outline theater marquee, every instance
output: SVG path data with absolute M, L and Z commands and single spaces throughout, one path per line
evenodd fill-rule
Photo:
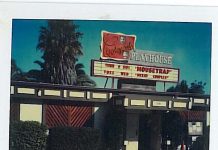
M 92 60 L 91 67 L 92 65 L 92 68 L 91 75 L 96 76 L 108 77 L 115 78 L 122 78 L 139 79 L 152 80 L 156 81 L 169 82 L 178 82 L 179 80 L 179 69 L 173 68 L 156 67 L 150 66 L 141 65 L 129 64 L 114 62 L 104 61 L 96 60 Z

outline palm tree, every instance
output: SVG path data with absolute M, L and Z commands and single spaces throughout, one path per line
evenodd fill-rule
M 84 69 L 84 65 L 81 63 L 79 63 L 75 65 L 75 68 L 77 76 L 76 85 L 81 86 L 88 86 L 95 87 L 96 85 L 95 81 L 94 81 L 87 75 L 83 69 Z
M 43 65 L 41 65 L 43 73 L 45 78 L 45 82 L 60 84 L 66 84 L 71 85 L 76 83 L 76 79 L 75 64 L 79 56 L 83 54 L 81 50 L 82 46 L 78 39 L 82 37 L 82 32 L 80 32 L 76 31 L 78 27 L 71 21 L 65 20 L 49 20 L 48 23 L 47 27 L 41 27 L 40 32 L 39 40 L 38 42 L 37 49 L 38 49 L 43 52 L 43 56 L 41 57 L 45 60 L 44 61 Z M 40 64 L 39 60 L 36 63 Z
M 72 21 L 64 20 L 49 20 L 47 27 L 41 27 L 37 49 L 43 52 L 43 57 L 42 55 L 43 62 L 39 61 L 35 61 L 41 68 L 41 78 L 43 82 L 58 84 L 75 85 L 82 82 L 78 82 L 77 73 L 81 80 L 83 74 L 84 77 L 85 72 L 81 70 L 84 66 L 79 67 L 78 71 L 76 73 L 75 65 L 78 58 L 80 56 L 83 54 L 81 49 L 82 49 L 81 44 L 78 39 L 82 37 L 82 33 L 77 31 L 78 26 L 74 25 Z M 74 123 L 78 120 L 74 120 L 73 118 L 80 117 L 81 115 L 85 116 L 89 116 L 91 111 L 91 107 L 80 107 L 76 106 L 60 105 L 59 106 L 55 105 L 46 105 L 45 108 L 46 125 L 49 127 L 60 125 L 65 126 L 67 125 L 72 126 L 78 126 L 78 122 Z M 59 116 L 63 116 L 63 114 L 73 114 L 63 118 L 59 120 Z M 35 75 L 39 72 L 35 71 L 32 71 L 32 75 Z M 56 111 L 56 114 L 52 113 Z M 80 113 L 74 113 L 78 111 Z M 86 119 L 82 121 L 87 121 Z M 80 122 L 79 126 L 82 124 Z M 49 119 L 52 118 L 52 121 Z

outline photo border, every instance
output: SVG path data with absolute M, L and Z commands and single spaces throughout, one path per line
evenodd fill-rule
M 210 143 L 210 150 L 216 150 L 218 146 L 218 143 L 216 139 L 218 139 L 218 128 L 216 127 L 218 124 L 218 118 L 216 114 L 218 111 L 218 102 L 215 97 L 218 97 L 218 87 L 217 89 L 218 81 L 218 67 L 216 67 L 216 63 L 218 56 L 218 41 L 218 23 L 218 11 L 217 7 L 197 6 L 180 6 L 158 5 L 145 5 L 123 4 L 92 4 L 48 3 L 38 3 L 18 2 L 20 3 L 12 2 L 1 2 L 0 9 L 0 48 L 1 52 L 0 57 L 0 70 L 2 71 L 0 81 L 2 87 L 0 91 L 1 96 L 0 105 L 0 115 L 1 123 L 0 134 L 0 141 L 1 149 L 9 149 L 9 119 L 10 97 L 10 74 L 11 52 L 12 26 L 12 19 L 57 19 L 102 20 L 122 20 L 129 21 L 133 20 L 138 21 L 159 21 L 182 22 L 207 22 L 212 23 L 212 28 L 211 73 L 211 106 Z

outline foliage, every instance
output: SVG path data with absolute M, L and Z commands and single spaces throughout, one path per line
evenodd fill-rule
M 167 92 L 175 92 L 190 93 L 196 93 L 203 94 L 205 93 L 204 88 L 206 84 L 207 83 L 203 83 L 202 81 L 197 82 L 195 79 L 195 81 L 191 83 L 190 87 L 188 86 L 187 81 L 183 80 L 182 79 L 181 83 L 178 83 L 175 87 L 173 86 L 168 89 L 167 88 Z
M 77 75 L 76 85 L 81 86 L 95 87 L 96 85 L 95 80 L 94 82 L 91 78 L 90 80 L 90 77 L 86 74 L 78 76 Z
M 105 121 L 104 130 L 105 140 L 106 146 L 108 150 L 120 150 L 120 149 L 123 144 L 123 138 L 122 136 L 125 130 L 125 113 L 122 112 L 122 110 L 114 109 L 116 108 L 111 108 L 107 115 L 106 114 Z
M 14 80 L 22 80 L 20 81 L 26 80 L 26 79 L 25 75 L 22 71 L 17 65 L 15 60 L 13 58 L 11 61 L 11 79 Z
M 77 31 L 78 27 L 72 21 L 66 20 L 49 20 L 48 23 L 47 27 L 41 27 L 40 32 L 39 40 L 38 42 L 37 49 L 38 49 L 43 52 L 43 54 L 42 58 L 45 62 L 36 61 L 34 62 L 40 65 L 42 69 L 42 76 L 44 81 L 49 83 L 66 84 L 70 85 L 75 84 L 76 80 L 75 64 L 78 59 L 78 55 L 79 56 L 83 54 L 81 50 L 82 47 L 80 41 L 78 40 L 82 37 L 82 33 Z
M 92 86 L 93 88 L 97 84 L 87 75 L 83 69 L 84 65 L 80 63 L 75 65 L 78 56 L 82 55 L 81 47 L 82 47 L 78 40 L 83 34 L 75 30 L 79 27 L 68 21 L 48 21 L 48 27 L 41 27 L 39 41 L 37 48 L 43 52 L 43 56 L 41 57 L 45 60 L 42 62 L 37 60 L 37 61 L 33 62 L 37 64 L 41 67 L 41 70 L 34 70 L 36 69 L 31 70 L 26 73 L 22 72 L 17 66 L 14 60 L 12 60 L 11 73 L 12 80 L 28 81 L 35 82 L 46 82 L 50 83 L 69 84 L 74 84 L 80 86 Z
M 20 121 L 16 122 L 11 122 L 10 127 L 10 150 L 41 150 L 45 148 L 47 135 L 46 134 L 47 128 L 43 125 L 38 122 L 34 121 Z
M 19 74 L 21 73 L 21 69 L 19 68 L 18 67 L 14 59 L 12 59 L 11 62 L 11 77 L 13 78 L 14 75 Z
M 14 80 L 24 81 L 39 82 L 53 83 L 62 84 L 67 84 L 72 85 L 72 84 L 80 86 L 92 86 L 93 88 L 97 84 L 87 75 L 83 69 L 84 65 L 80 63 L 76 64 L 78 58 L 82 53 L 81 48 L 82 48 L 81 44 L 78 40 L 82 37 L 82 33 L 77 31 L 78 27 L 72 21 L 62 20 L 49 20 L 47 27 L 40 27 L 40 34 L 37 49 L 43 52 L 42 57 L 43 61 L 36 60 L 34 63 L 38 64 L 41 68 L 41 70 L 34 69 L 29 71 L 25 73 L 21 71 L 21 69 L 16 65 L 16 61 L 12 60 L 11 71 L 11 79 Z
M 84 65 L 81 63 L 77 63 L 79 64 L 76 64 L 75 68 L 77 76 L 76 83 L 76 85 L 81 86 L 88 86 L 95 87 L 96 85 L 95 81 L 94 81 L 86 74 L 84 70 L 83 71 Z
M 197 93 L 204 94 L 205 93 L 204 88 L 204 86 L 207 84 L 202 82 L 203 81 L 198 82 L 195 80 L 192 84 L 191 82 L 191 87 L 189 88 L 189 92 L 192 93 Z
M 27 72 L 23 72 L 17 65 L 15 60 L 13 59 L 12 58 L 11 65 L 11 80 L 16 81 L 29 81 L 33 82 L 35 81 L 40 82 L 41 80 L 41 71 L 39 70 L 31 70 Z
M 83 128 L 65 127 L 55 127 L 50 129 L 48 139 L 47 146 L 47 150 L 97 150 L 99 146 L 100 142 L 100 131 L 96 129 L 90 128 Z

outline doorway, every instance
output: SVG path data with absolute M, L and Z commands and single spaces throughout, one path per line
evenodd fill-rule
M 151 119 L 149 114 L 140 114 L 139 117 L 139 135 L 138 139 L 139 143 L 139 150 L 150 150 L 151 148 L 151 143 L 150 145 L 151 141 Z

